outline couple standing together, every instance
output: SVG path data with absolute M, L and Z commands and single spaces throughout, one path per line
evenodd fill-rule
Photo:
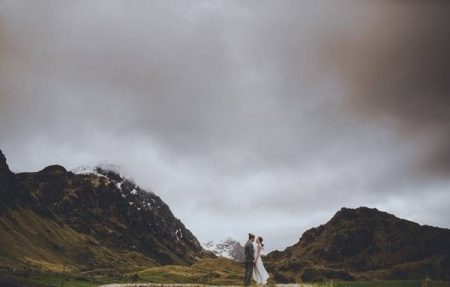
M 249 233 L 249 238 L 244 247 L 245 263 L 245 267 L 244 286 L 250 285 L 251 277 L 255 280 L 257 284 L 266 284 L 269 276 L 263 264 L 261 257 L 263 250 L 263 238 L 261 237 L 255 238 L 255 235 Z

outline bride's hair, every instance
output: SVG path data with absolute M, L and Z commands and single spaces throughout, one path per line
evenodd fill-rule
M 261 242 L 263 242 L 263 238 L 260 236 L 259 235 L 258 240 L 262 247 L 264 247 L 264 244 Z

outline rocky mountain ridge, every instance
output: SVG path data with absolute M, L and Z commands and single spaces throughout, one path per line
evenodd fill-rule
M 450 230 L 418 224 L 410 221 L 398 218 L 391 214 L 366 207 L 362 207 L 355 209 L 343 208 L 327 223 L 318 227 L 309 229 L 303 234 L 298 242 L 282 251 L 271 252 L 266 258 L 268 268 L 275 276 L 277 282 L 314 281 L 320 281 L 330 279 L 352 280 L 357 279 L 423 279 L 428 278 L 444 280 L 450 280 Z
M 123 177 L 115 171 L 96 168 L 95 172 L 76 174 L 58 165 L 49 166 L 38 172 L 12 173 L 7 165 L 5 156 L 0 150 L 0 204 L 1 208 L 0 227 L 0 259 L 4 268 L 18 268 L 31 262 L 36 268 L 52 270 L 65 265 L 74 270 L 121 266 L 149 266 L 171 264 L 190 264 L 196 261 L 198 257 L 211 256 L 205 252 L 196 238 L 172 213 L 169 207 L 155 194 L 144 190 L 130 180 Z

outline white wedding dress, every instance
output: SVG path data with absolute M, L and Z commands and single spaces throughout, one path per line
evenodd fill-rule
M 261 250 L 261 253 L 257 261 L 254 266 L 253 271 L 253 278 L 256 282 L 258 284 L 266 284 L 269 277 L 269 275 L 266 270 L 264 266 L 263 262 L 261 258 L 261 255 L 265 255 L 263 254 L 263 250 Z M 257 244 L 254 244 L 254 255 L 256 258 L 257 252 Z

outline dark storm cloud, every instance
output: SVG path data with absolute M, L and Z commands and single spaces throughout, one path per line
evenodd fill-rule
M 447 174 L 448 106 L 448 30 L 443 12 L 447 5 L 443 2 L 339 2 L 165 1 L 157 2 L 87 1 L 59 3 L 55 1 L 28 3 L 12 1 L 0 5 L 0 145 L 15 171 L 42 169 L 47 164 L 60 163 L 69 168 L 105 160 L 121 165 L 140 184 L 158 193 L 202 241 L 230 236 L 240 239 L 249 231 L 264 234 L 270 250 L 294 243 L 305 229 L 324 222 L 341 207 L 374 206 L 423 223 L 448 226 L 449 183 Z
M 324 41 L 324 58 L 333 64 L 339 77 L 347 81 L 352 93 L 347 101 L 363 114 L 396 124 L 401 132 L 411 140 L 423 142 L 423 156 L 420 160 L 422 164 L 422 170 L 431 169 L 449 174 L 450 168 L 450 19 L 447 13 L 450 9 L 450 2 L 438 1 L 425 2 L 415 1 L 408 3 L 401 1 L 393 1 L 382 5 L 370 5 L 375 16 L 371 27 L 367 32 L 355 35 L 339 30 Z

